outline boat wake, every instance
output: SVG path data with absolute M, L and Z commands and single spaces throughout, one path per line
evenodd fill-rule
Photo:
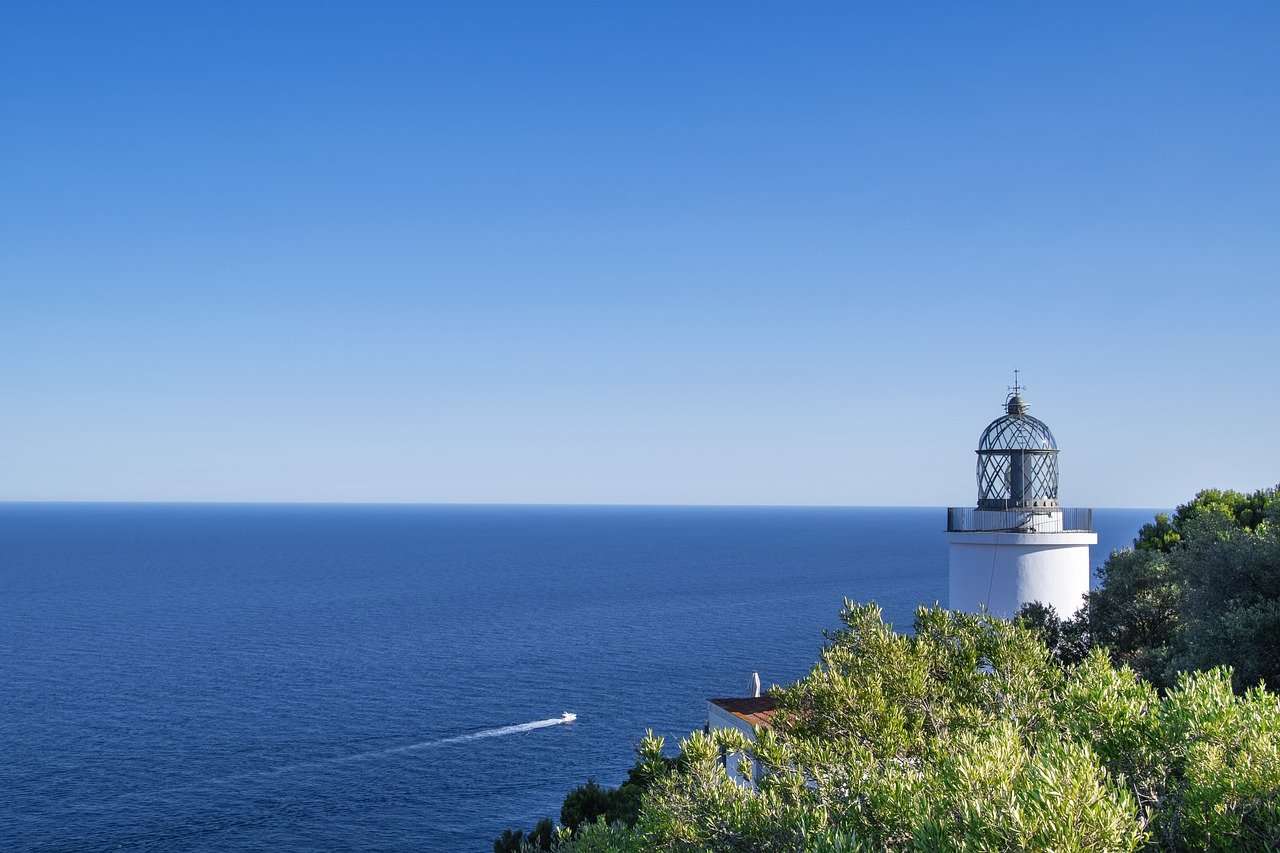
M 566 712 L 559 717 L 488 729 L 470 733 L 347 755 L 306 761 L 230 775 L 208 778 L 185 784 L 147 791 L 126 793 L 118 795 L 122 797 L 144 797 L 161 795 L 211 785 L 219 785 L 253 779 L 267 778 L 310 769 L 317 769 L 389 756 L 420 751 L 478 740 L 520 734 L 574 722 L 577 718 L 576 714 Z
M 562 716 L 543 720 L 483 730 L 478 732 L 383 749 L 309 763 L 340 763 L 410 752 L 486 738 L 501 737 L 569 723 L 576 720 L 576 714 L 565 712 Z M 293 769 L 303 765 L 290 765 L 287 769 Z

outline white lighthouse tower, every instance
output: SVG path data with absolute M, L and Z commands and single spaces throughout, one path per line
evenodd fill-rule
M 1058 447 L 1047 424 L 1030 415 L 1017 380 L 1005 402 L 1005 413 L 989 424 L 981 435 L 977 452 L 978 506 L 948 508 L 949 574 L 949 608 L 974 612 L 985 609 L 1001 617 L 1014 616 L 1023 605 L 1037 601 L 1054 607 L 1060 617 L 1069 617 L 1078 610 L 1089 587 L 1090 569 L 1089 546 L 1097 543 L 1091 509 L 1063 508 L 1058 503 Z

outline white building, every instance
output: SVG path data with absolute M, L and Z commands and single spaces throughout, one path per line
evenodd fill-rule
M 1063 508 L 1058 503 L 1058 446 L 1047 424 L 1030 415 L 1017 383 L 1006 400 L 1005 413 L 989 424 L 980 437 L 977 453 L 977 506 L 948 508 L 949 574 L 949 608 L 974 612 L 985 609 L 1000 617 L 1012 617 L 1024 604 L 1037 601 L 1054 607 L 1060 617 L 1069 617 L 1079 609 L 1089 588 L 1090 570 L 1089 546 L 1097 543 L 1091 509 Z
M 753 696 L 738 698 L 714 698 L 708 700 L 708 713 L 707 728 L 709 732 L 719 729 L 735 729 L 744 733 L 749 741 L 754 741 L 756 727 L 769 727 L 775 708 L 773 697 L 761 695 L 759 675 L 752 673 Z M 739 771 L 744 757 L 740 752 L 723 756 L 724 762 L 729 778 L 741 785 L 754 787 L 758 769 L 754 761 L 750 760 L 750 773 L 745 775 Z

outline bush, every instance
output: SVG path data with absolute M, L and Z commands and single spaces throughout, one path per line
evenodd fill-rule
M 555 827 L 550 819 L 543 819 L 531 830 L 527 833 L 517 830 L 505 830 L 500 837 L 494 841 L 493 846 L 494 853 L 532 853 L 532 851 L 548 851 L 552 849 L 556 836 Z

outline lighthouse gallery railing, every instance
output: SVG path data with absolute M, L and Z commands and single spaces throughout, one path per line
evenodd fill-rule
M 1093 532 L 1093 510 L 1089 508 L 1028 508 L 1008 510 L 985 510 L 972 507 L 948 507 L 947 532 L 1020 532 L 1024 533 L 1075 532 Z

